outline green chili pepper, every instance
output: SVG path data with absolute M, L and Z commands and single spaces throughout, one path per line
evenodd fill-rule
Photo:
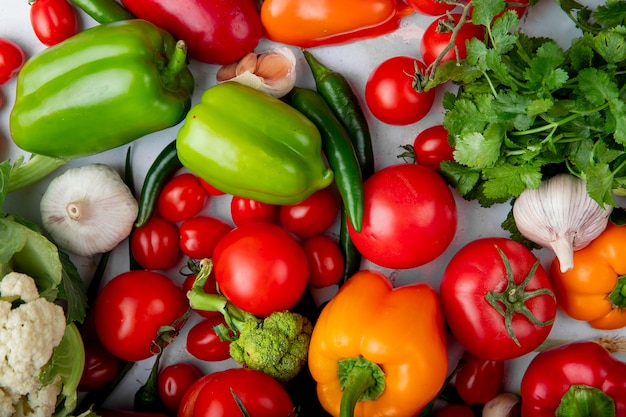
M 92 27 L 30 58 L 24 65 L 17 78 L 16 100 L 10 116 L 10 131 L 17 146 L 31 153 L 67 159 L 91 155 L 123 145 L 146 135 L 175 125 L 183 119 L 190 107 L 194 83 L 193 76 L 187 67 L 186 48 L 182 42 L 177 43 L 169 33 L 144 20 L 127 20 Z
M 348 218 L 356 231 L 360 231 L 362 226 L 364 209 L 364 199 L 363 184 L 360 166 L 353 146 L 344 127 L 334 114 L 321 95 L 314 90 L 308 88 L 294 87 L 287 96 L 291 105 L 311 120 L 318 128 L 322 137 L 322 147 L 331 168 L 335 174 L 335 181 L 345 207 Z
M 271 204 L 282 205 L 295 204 L 305 199 L 314 192 L 331 184 L 334 178 L 333 171 L 325 165 L 322 153 L 322 139 L 316 126 L 302 114 L 284 102 L 256 89 L 234 82 L 224 82 L 209 88 L 204 92 L 199 103 L 190 110 L 177 136 L 178 157 L 185 167 L 215 187 L 227 193 Z
M 135 17 L 128 10 L 115 0 L 69 0 L 74 4 L 99 23 L 109 23 L 117 21 L 133 19 Z

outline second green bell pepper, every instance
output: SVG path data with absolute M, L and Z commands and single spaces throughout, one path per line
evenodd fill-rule
M 333 171 L 327 167 L 323 158 L 320 132 L 314 124 L 301 113 L 282 101 L 256 89 L 233 82 L 225 82 L 208 88 L 203 94 L 199 103 L 191 108 L 177 136 L 177 149 L 180 160 L 185 167 L 218 189 L 230 194 L 271 204 L 286 205 L 299 203 L 314 192 L 330 185 L 334 179 Z
M 178 42 L 167 32 L 144 20 L 134 19 L 95 26 L 35 55 L 26 62 L 17 77 L 16 100 L 10 115 L 10 131 L 16 145 L 25 151 L 46 156 L 69 159 L 91 155 L 123 145 L 148 134 L 176 125 L 183 120 L 191 105 L 191 97 L 194 87 L 194 79 L 187 66 L 185 43 Z

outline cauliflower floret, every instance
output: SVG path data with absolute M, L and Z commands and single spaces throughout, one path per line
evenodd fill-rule
M 5 396 L 0 395 L 0 410 L 8 409 L 6 397 L 10 397 L 13 406 L 26 400 L 26 405 L 16 407 L 26 411 L 27 416 L 50 416 L 54 410 L 57 397 L 60 391 L 60 384 L 53 384 L 44 387 L 38 379 L 41 371 L 51 358 L 54 349 L 61 341 L 65 333 L 66 323 L 64 312 L 61 307 L 39 296 L 34 280 L 27 275 L 13 272 L 5 276 L 0 282 L 0 388 Z
M 11 395 L 0 388 L 0 417 L 10 417 L 14 414 L 15 410 L 13 403 L 13 399 Z

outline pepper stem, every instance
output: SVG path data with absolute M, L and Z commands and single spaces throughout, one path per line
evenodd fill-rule
M 364 400 L 375 400 L 383 393 L 385 386 L 385 375 L 380 366 L 362 357 L 358 357 L 340 360 L 338 364 L 338 374 L 341 388 L 343 392 L 340 407 L 340 417 L 352 417 L 357 403 Z
M 616 284 L 613 290 L 609 293 L 608 297 L 610 301 L 613 308 L 616 309 L 620 309 L 626 307 L 626 276 L 620 276 L 617 280 Z
M 171 80 L 178 76 L 178 75 L 183 68 L 185 68 L 187 61 L 187 47 L 186 43 L 182 40 L 178 40 L 175 47 L 171 57 L 167 65 L 163 71 L 163 75 L 167 80 Z
M 572 385 L 565 393 L 555 413 L 555 417 L 615 417 L 616 411 L 614 399 L 609 396 L 598 388 L 582 385 Z

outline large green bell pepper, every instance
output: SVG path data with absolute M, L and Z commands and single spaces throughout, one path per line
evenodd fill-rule
M 136 19 L 95 26 L 35 55 L 26 62 L 17 78 L 16 100 L 10 116 L 10 132 L 17 146 L 31 153 L 67 159 L 91 155 L 123 145 L 146 135 L 175 125 L 183 120 L 191 105 L 191 97 L 194 87 L 194 79 L 187 66 L 185 43 L 178 42 L 167 32 L 146 21 Z
M 325 163 L 322 152 L 320 132 L 308 118 L 287 104 L 265 93 L 235 82 L 225 82 L 208 88 L 202 95 L 200 102 L 191 108 L 176 138 L 178 156 L 184 166 L 220 190 L 235 195 L 271 204 L 286 205 L 300 202 L 316 191 L 330 185 L 334 178 L 333 172 Z

